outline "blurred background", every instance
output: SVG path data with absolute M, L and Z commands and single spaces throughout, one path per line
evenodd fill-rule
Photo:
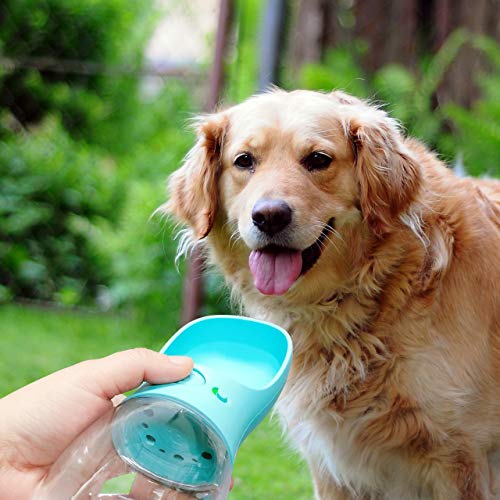
M 187 124 L 197 113 L 240 101 L 274 83 L 288 89 L 303 88 L 328 91 L 336 87 L 381 104 L 412 134 L 434 148 L 449 165 L 463 174 L 500 176 L 500 0 L 211 0 L 0 0 L 0 396 L 46 374 L 81 360 L 140 345 L 158 349 L 182 322 L 198 315 L 230 312 L 222 281 L 213 270 L 200 275 L 199 257 L 175 267 L 176 231 L 169 222 L 150 215 L 165 199 L 165 177 L 180 165 L 194 138 Z M 306 466 L 286 447 L 274 422 L 267 421 L 247 440 L 236 462 L 234 499 L 313 498 Z

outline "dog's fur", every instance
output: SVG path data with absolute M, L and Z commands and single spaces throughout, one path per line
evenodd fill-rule
M 500 183 L 457 177 L 418 141 L 404 137 L 396 122 L 376 107 L 338 91 L 328 95 L 313 92 L 276 90 L 199 120 L 199 138 L 183 166 L 169 178 L 170 200 L 161 208 L 189 225 L 194 239 L 206 242 L 211 259 L 221 270 L 248 315 L 279 324 L 292 334 L 295 360 L 277 409 L 293 441 L 308 459 L 318 499 L 382 498 L 391 499 L 493 499 L 495 486 L 493 460 L 500 443 Z M 264 296 L 255 288 L 248 264 L 249 253 L 264 243 L 251 221 L 252 206 L 261 198 L 283 199 L 293 208 L 293 223 L 269 242 L 302 250 L 316 241 L 327 220 L 336 220 L 317 263 L 283 295 Z M 307 171 L 300 160 L 312 150 L 324 150 L 335 159 L 325 170 Z M 243 170 L 232 163 L 240 151 L 251 152 L 257 160 L 256 168 Z

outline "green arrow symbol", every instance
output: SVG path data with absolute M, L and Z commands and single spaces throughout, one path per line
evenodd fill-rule
M 228 399 L 219 394 L 219 388 L 217 387 L 213 387 L 212 390 L 213 393 L 221 402 L 226 403 L 227 403 Z

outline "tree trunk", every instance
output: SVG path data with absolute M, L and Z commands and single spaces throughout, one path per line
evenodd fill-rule
M 325 54 L 328 48 L 334 48 L 342 39 L 342 31 L 339 21 L 339 4 L 338 0 L 300 0 L 294 14 L 294 18 L 290 32 L 290 47 L 292 66 L 292 71 L 295 77 L 304 64 L 311 62 L 318 62 L 324 59 Z
M 376 0 L 355 0 L 354 9 L 356 22 L 354 29 L 355 38 L 364 39 L 368 44 L 368 51 L 363 61 L 364 68 L 370 72 L 390 63 L 399 63 L 411 68 L 417 60 L 417 37 L 419 4 L 417 0 L 382 1 Z
M 465 0 L 435 0 L 434 16 L 437 20 L 435 34 L 434 49 L 439 49 L 449 35 L 458 28 L 464 28 L 471 33 L 490 36 L 498 39 L 499 31 L 499 0 L 476 0 L 472 2 Z M 488 61 L 483 54 L 467 44 L 461 50 L 449 69 L 438 91 L 438 100 L 440 104 L 451 101 L 464 106 L 469 107 L 477 97 L 479 93 L 476 80 L 480 74 L 488 69 Z

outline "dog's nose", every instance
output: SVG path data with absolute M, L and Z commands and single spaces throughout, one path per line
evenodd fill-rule
M 285 228 L 291 221 L 292 217 L 292 210 L 286 202 L 282 200 L 260 199 L 254 206 L 252 212 L 252 219 L 255 226 L 260 230 L 270 236 L 274 235 Z

